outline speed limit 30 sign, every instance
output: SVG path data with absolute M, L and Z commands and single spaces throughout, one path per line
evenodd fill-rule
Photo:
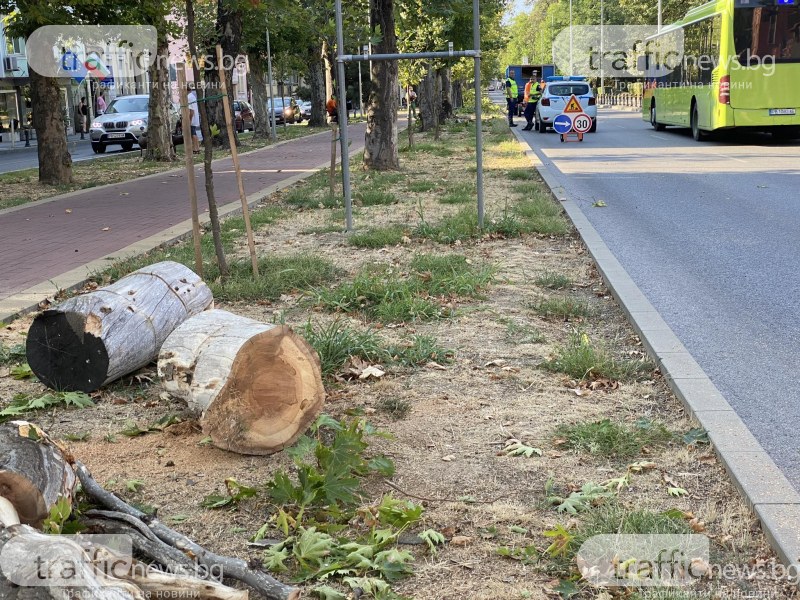
M 577 114 L 572 117 L 572 122 L 573 130 L 579 133 L 585 133 L 589 132 L 592 126 L 592 118 L 585 113 L 581 112 L 582 113 Z

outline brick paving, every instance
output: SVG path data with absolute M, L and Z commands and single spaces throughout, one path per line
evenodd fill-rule
M 87 189 L 77 194 L 30 206 L 0 215 L 0 300 L 124 248 L 167 229 L 191 217 L 185 172 L 150 176 L 100 189 Z M 330 159 L 330 132 L 302 138 L 242 155 L 240 160 L 246 194 L 252 194 L 324 163 Z M 213 162 L 214 182 L 218 207 L 240 202 L 231 158 L 223 158 Z M 348 126 L 351 152 L 363 148 L 365 123 Z M 195 168 L 199 207 L 207 209 L 202 164 Z

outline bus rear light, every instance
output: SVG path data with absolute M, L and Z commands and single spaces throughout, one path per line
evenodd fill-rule
M 719 104 L 730 104 L 730 75 L 725 75 L 720 78 L 719 86 L 718 99 Z
M 548 98 L 544 98 L 540 100 L 542 106 L 550 106 L 551 104 L 550 99 Z

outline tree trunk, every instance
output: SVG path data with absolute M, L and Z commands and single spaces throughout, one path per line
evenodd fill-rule
M 181 264 L 166 261 L 135 271 L 112 285 L 84 295 L 74 297 L 38 315 L 29 329 L 26 351 L 28 363 L 42 383 L 57 390 L 90 392 L 153 361 L 167 336 L 186 319 L 207 309 L 213 302 L 211 291 L 195 273 Z
M 336 92 L 334 83 L 335 79 L 334 66 L 334 62 L 331 55 L 331 51 L 327 39 L 323 39 L 321 49 L 321 59 L 324 66 L 325 98 L 325 100 L 332 97 Z
M 29 69 L 31 101 L 33 109 L 32 120 L 38 142 L 37 147 L 39 170 L 39 182 L 50 185 L 65 185 L 73 182 L 71 155 L 68 151 L 63 107 L 64 101 L 57 79 L 40 75 L 35 70 Z M 76 132 L 81 125 L 79 121 L 76 125 Z
M 436 126 L 435 89 L 435 71 L 429 66 L 425 77 L 420 81 L 419 88 L 419 97 L 420 103 L 419 108 L 421 123 L 421 131 L 425 132 L 433 130 Z
M 71 503 L 76 479 L 68 458 L 62 453 L 62 449 L 41 430 L 35 425 L 22 421 L 12 421 L 0 425 L 0 498 L 4 498 L 10 502 L 22 523 L 38 527 L 49 514 L 50 509 L 62 496 Z M 4 511 L 0 527 L 12 525 L 13 518 L 9 518 L 8 511 Z
M 270 454 L 289 446 L 300 436 L 320 412 L 325 395 L 319 359 L 315 351 L 305 341 L 286 326 L 264 324 L 220 310 L 212 310 L 192 318 L 176 329 L 165 342 L 159 355 L 158 372 L 165 389 L 174 395 L 185 399 L 191 408 L 202 413 L 201 423 L 204 433 L 210 436 L 217 447 L 244 454 Z
M 398 106 L 398 67 L 396 61 L 373 61 L 371 71 L 372 80 L 367 115 L 367 127 L 365 135 L 364 163 L 366 167 L 379 170 L 399 169 L 397 116 Z M 397 42 L 394 17 L 393 0 L 370 0 L 370 28 L 371 36 L 381 39 L 375 49 L 375 53 L 397 53 Z
M 242 10 L 237 3 L 229 0 L 218 0 L 217 31 L 224 57 L 228 57 L 224 65 L 225 82 L 228 92 L 228 101 L 231 107 L 234 99 L 232 74 L 235 67 L 235 60 L 242 47 L 243 27 L 243 19 Z M 229 147 L 229 140 L 222 102 L 213 102 L 212 107 L 216 112 L 215 116 L 216 122 L 219 127 L 221 144 L 225 147 Z M 237 147 L 240 143 L 234 127 L 233 137 Z M 216 56 L 215 49 L 211 55 Z M 216 93 L 220 93 L 219 89 Z
M 144 154 L 145 158 L 151 160 L 169 162 L 176 160 L 175 150 L 172 144 L 172 125 L 170 121 L 170 98 L 169 77 L 167 69 L 167 63 L 169 51 L 169 44 L 166 34 L 159 34 L 157 56 L 149 71 L 151 83 L 148 108 L 147 147 Z
M 325 125 L 326 121 L 325 102 L 326 104 L 325 71 L 324 64 L 320 54 L 316 49 L 311 54 L 309 62 L 309 69 L 308 80 L 311 92 L 311 117 L 309 121 L 309 126 L 316 127 Z
M 267 85 L 267 79 L 262 59 L 256 53 L 249 53 L 248 57 L 250 68 L 250 78 L 253 102 L 254 118 L 254 137 L 270 138 L 270 126 L 267 109 L 268 104 Z

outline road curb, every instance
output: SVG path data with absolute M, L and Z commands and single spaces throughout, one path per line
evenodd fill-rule
M 695 421 L 706 431 L 717 455 L 740 493 L 759 520 L 764 533 L 781 561 L 797 573 L 800 561 L 800 495 L 765 451 L 727 401 L 624 269 L 576 203 L 567 197 L 566 192 L 528 144 L 519 130 L 511 130 L 526 155 L 562 206 L 574 225 L 595 262 L 604 281 L 643 343 L 648 353 L 664 375 L 669 386 Z
M 0 301 L 0 322 L 9 322 L 24 314 L 38 310 L 40 302 L 49 297 L 53 297 L 59 290 L 72 291 L 82 288 L 90 279 L 93 274 L 103 271 L 113 262 L 143 254 L 161 247 L 166 246 L 191 236 L 192 232 L 192 222 L 190 218 L 158 233 L 57 276 L 48 281 L 29 288 Z M 305 179 L 330 166 L 330 160 L 246 196 L 247 202 L 251 209 L 269 195 Z M 241 202 L 232 202 L 218 208 L 220 219 L 242 213 Z M 45 199 L 38 202 L 49 202 L 71 196 L 78 192 L 72 192 L 57 197 Z M 200 215 L 201 226 L 209 222 L 209 217 L 206 212 Z M 364 150 L 360 146 L 348 153 L 351 158 Z

